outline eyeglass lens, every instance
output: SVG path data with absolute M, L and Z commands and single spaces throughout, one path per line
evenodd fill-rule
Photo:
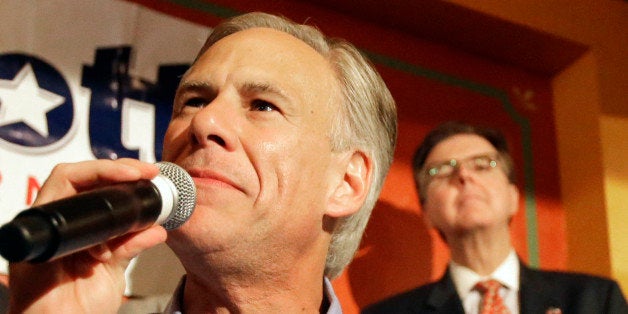
M 485 171 L 496 167 L 497 163 L 496 158 L 492 157 L 488 155 L 477 155 L 458 160 L 459 159 L 452 159 L 448 161 L 437 164 L 433 166 L 429 167 L 427 173 L 429 177 L 447 177 L 451 176 L 454 172 L 462 166 L 466 169 L 471 170 L 477 172 Z

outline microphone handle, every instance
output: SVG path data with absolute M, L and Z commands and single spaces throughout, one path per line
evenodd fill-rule
M 152 226 L 160 215 L 162 202 L 160 192 L 150 180 L 142 180 L 133 182 L 121 183 L 82 193 L 23 211 L 9 223 L 0 228 L 0 254 L 10 262 L 30 261 L 35 262 L 43 262 L 82 250 L 129 232 L 142 230 Z

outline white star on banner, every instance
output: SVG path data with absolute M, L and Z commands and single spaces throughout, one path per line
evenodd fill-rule
M 39 87 L 34 73 L 30 64 L 26 64 L 15 77 L 13 80 L 0 80 L 0 126 L 6 125 L 18 122 L 23 122 L 46 138 L 49 134 L 48 123 L 46 115 L 47 112 L 59 106 L 65 101 L 65 97 L 63 97 Z

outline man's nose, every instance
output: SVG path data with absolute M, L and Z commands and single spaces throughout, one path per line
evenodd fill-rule
M 461 181 L 465 181 L 472 177 L 472 176 L 475 172 L 473 171 L 472 167 L 464 163 L 460 163 L 457 167 L 455 167 L 452 175 L 454 175 Z
M 193 143 L 202 147 L 216 144 L 228 150 L 233 150 L 235 142 L 235 130 L 238 119 L 237 114 L 237 106 L 230 105 L 228 101 L 220 98 L 216 98 L 210 103 L 198 111 L 191 120 L 190 131 L 190 138 Z

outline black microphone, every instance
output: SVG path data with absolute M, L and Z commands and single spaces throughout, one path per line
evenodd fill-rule
M 119 183 L 85 192 L 69 197 L 22 211 L 11 221 L 0 228 L 0 255 L 10 262 L 28 261 L 33 262 L 44 262 L 79 251 L 130 232 L 142 230 L 159 223 L 168 230 L 179 227 L 192 215 L 196 201 L 196 188 L 190 175 L 182 168 L 172 163 L 159 162 L 160 174 L 151 180 L 143 180 L 132 182 Z

